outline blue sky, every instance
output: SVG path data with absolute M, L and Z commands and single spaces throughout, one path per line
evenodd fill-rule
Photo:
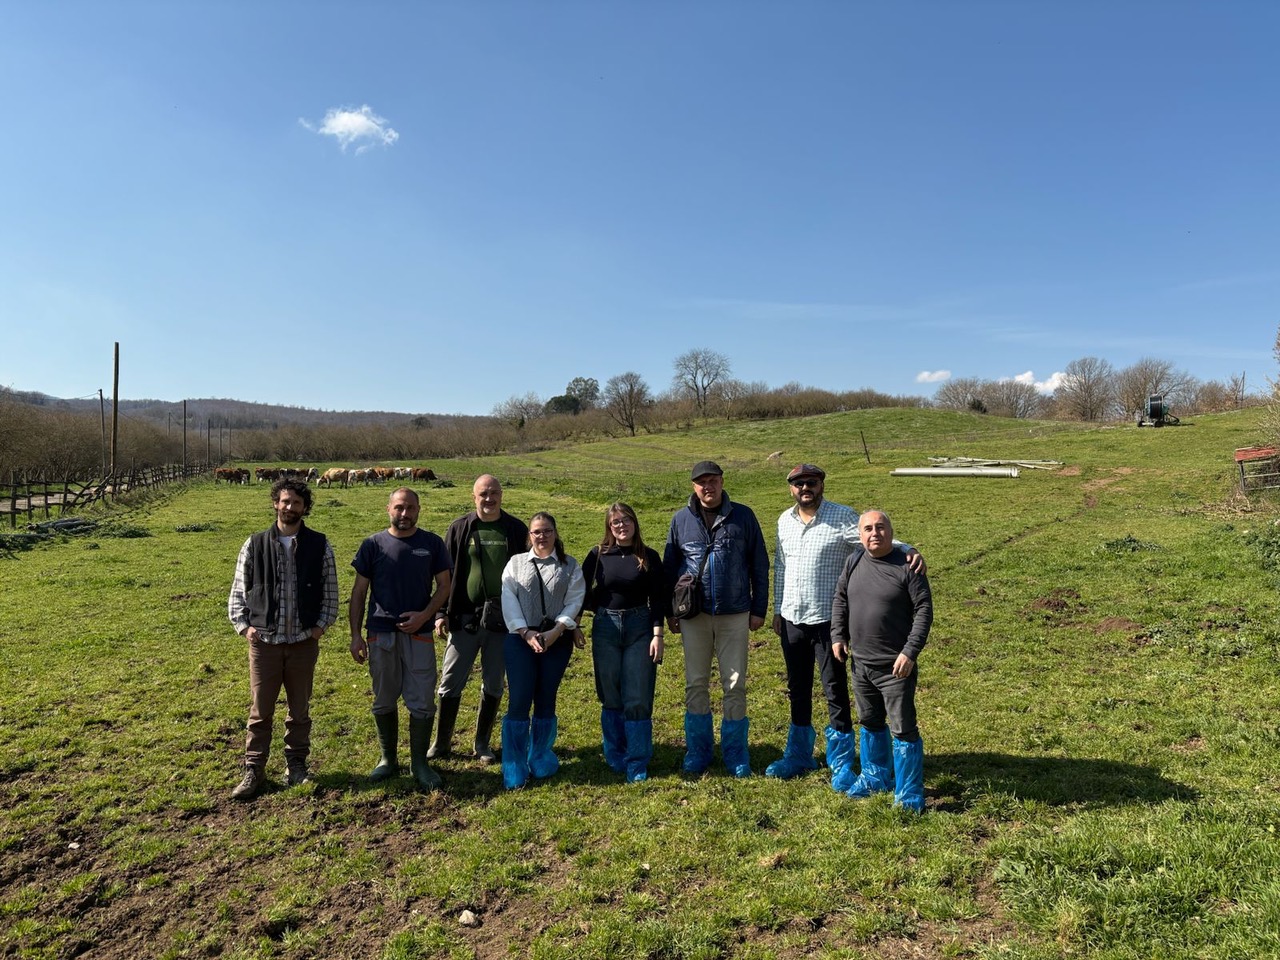
M 1254 390 L 1273 374 L 1280 282 L 1280 3 L 1089 0 L 1022 2 L 468 2 L 464 3 L 34 2 L 0 4 L 0 79 L 8 91 L 0 166 L 0 385 L 70 397 L 111 390 L 111 343 L 121 342 L 123 397 L 174 399 L 214 396 L 333 409 L 484 413 L 512 394 L 558 395 L 571 378 L 638 371 L 656 391 L 669 386 L 673 357 L 694 346 L 724 352 L 739 380 L 930 395 L 944 376 L 1023 377 L 1045 384 L 1072 359 L 1095 354 L 1119 367 L 1155 355 L 1208 380 L 1245 371 Z

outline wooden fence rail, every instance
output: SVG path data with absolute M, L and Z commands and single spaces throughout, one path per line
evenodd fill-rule
M 0 518 L 7 514 L 10 528 L 16 528 L 19 516 L 24 516 L 29 524 L 38 515 L 48 519 L 82 509 L 101 501 L 113 501 L 131 492 L 156 488 L 175 481 L 211 473 L 212 464 L 202 462 L 187 465 L 175 464 L 132 469 L 91 480 L 31 480 L 12 473 L 6 495 L 0 487 Z

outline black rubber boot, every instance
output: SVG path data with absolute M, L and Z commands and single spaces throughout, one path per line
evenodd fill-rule
M 498 757 L 490 745 L 491 736 L 500 704 L 500 697 L 484 694 L 479 708 L 474 746 L 475 757 L 489 764 L 498 762 Z
M 441 696 L 439 700 L 439 705 L 437 713 L 438 725 L 435 740 L 425 755 L 430 759 L 451 757 L 452 752 L 452 740 L 461 701 L 461 697 L 449 698 Z
M 417 718 L 410 715 L 410 750 L 411 772 L 420 791 L 428 792 L 440 789 L 443 785 L 442 779 L 427 763 L 427 753 L 431 735 L 432 717 Z
M 397 757 L 398 743 L 398 713 L 394 711 L 390 713 L 374 715 L 381 752 L 381 760 L 371 772 L 368 778 L 374 782 L 379 782 L 399 776 L 400 768 Z

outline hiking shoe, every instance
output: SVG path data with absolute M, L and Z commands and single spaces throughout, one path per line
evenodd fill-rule
M 232 790 L 231 799 L 238 801 L 248 801 L 255 797 L 260 791 L 264 783 L 264 776 L 261 768 L 246 765 L 242 781 Z
M 287 786 L 292 787 L 315 782 L 305 760 L 301 758 L 294 758 L 287 761 Z

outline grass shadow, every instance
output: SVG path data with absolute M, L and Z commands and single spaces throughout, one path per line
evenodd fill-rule
M 1123 806 L 1138 802 L 1154 804 L 1170 800 L 1192 801 L 1198 798 L 1199 792 L 1184 784 L 1168 779 L 1151 767 L 1106 759 L 1057 757 L 1032 757 L 995 753 L 926 754 L 926 776 L 938 798 L 942 809 L 969 809 L 987 795 L 1002 794 L 1055 806 Z

